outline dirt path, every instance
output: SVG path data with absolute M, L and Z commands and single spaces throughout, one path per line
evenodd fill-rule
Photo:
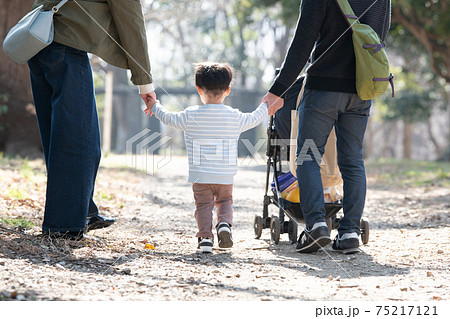
M 2 166 L 0 185 L 1 194 L 13 188 L 13 183 L 26 188 L 28 198 L 16 199 L 3 195 L 0 199 L 0 217 L 4 218 L 21 216 L 39 225 L 24 231 L 3 225 L 0 229 L 0 300 L 342 300 L 406 300 L 437 301 L 450 299 L 449 255 L 450 251 L 450 190 L 436 187 L 411 189 L 389 189 L 370 177 L 365 217 L 371 225 L 370 241 L 359 254 L 347 256 L 332 251 L 330 247 L 311 255 L 298 254 L 288 242 L 287 234 L 283 234 L 278 245 L 271 245 L 269 230 L 264 230 L 260 240 L 253 239 L 253 215 L 261 212 L 264 187 L 265 167 L 252 165 L 241 167 L 236 179 L 234 195 L 235 223 L 233 230 L 235 245 L 231 250 L 214 250 L 213 255 L 200 255 L 196 253 L 195 223 L 190 185 L 186 183 L 187 165 L 185 157 L 175 158 L 157 174 L 153 176 L 114 166 L 118 159 L 104 158 L 97 183 L 97 200 L 102 210 L 118 219 L 116 226 L 91 232 L 95 239 L 78 243 L 37 239 L 42 216 L 44 181 L 40 162 L 33 164 L 32 174 L 24 183 L 17 168 Z M 145 249 L 146 243 L 153 245 L 156 249 Z

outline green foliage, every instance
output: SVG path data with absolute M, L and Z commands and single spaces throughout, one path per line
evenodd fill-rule
M 0 152 L 0 168 L 8 164 L 9 159 L 4 155 L 4 152 Z
M 377 105 L 382 114 L 383 119 L 390 121 L 398 120 L 400 119 L 410 123 L 425 121 L 430 117 L 433 107 L 438 101 L 439 95 L 435 91 L 430 89 L 426 90 L 417 79 L 418 75 L 415 73 L 402 72 L 401 68 L 397 68 L 395 83 L 397 89 L 395 98 L 392 98 L 390 94 L 385 94 L 378 99 Z
M 401 34 L 406 28 L 417 41 L 427 51 L 429 64 L 434 72 L 448 83 L 450 82 L 450 0 L 392 0 L 392 20 L 394 24 L 400 25 L 399 30 Z M 406 48 L 403 52 L 407 53 Z
M 274 71 L 274 65 L 281 65 L 280 56 L 284 56 L 289 41 L 285 39 L 290 36 L 299 14 L 300 0 L 265 1 L 257 0 L 233 0 L 226 2 L 220 1 L 188 0 L 173 1 L 165 0 L 151 2 L 147 7 L 145 14 L 148 24 L 149 36 L 155 36 L 155 40 L 151 42 L 150 47 L 154 47 L 165 54 L 155 53 L 153 68 L 154 74 L 164 74 L 160 81 L 162 86 L 183 87 L 188 83 L 192 83 L 192 64 L 204 60 L 228 62 L 233 65 L 236 71 L 233 83 L 233 87 L 252 89 L 261 89 L 264 81 L 271 79 Z
M 428 91 L 416 91 L 410 88 L 401 91 L 400 96 L 395 100 L 387 99 L 386 101 L 389 108 L 385 115 L 385 120 L 395 120 L 402 119 L 408 123 L 412 123 L 417 122 L 422 120 L 426 120 L 430 117 L 431 113 L 431 107 L 434 102 L 430 95 Z
M 28 158 L 24 158 L 22 161 L 22 163 L 19 169 L 19 171 L 23 177 L 27 180 L 29 180 L 34 176 L 34 172 L 33 168 L 29 165 L 29 161 Z
M 113 194 L 109 194 L 103 191 L 101 191 L 96 194 L 96 198 L 99 199 L 104 200 L 111 201 L 115 200 L 115 195 Z
M 401 9 L 405 16 L 409 17 L 411 22 L 420 22 L 423 29 L 433 34 L 445 37 L 450 35 L 450 16 L 449 12 L 450 8 L 450 4 L 449 0 L 429 0 L 425 1 L 421 0 L 392 0 L 392 6 L 396 8 L 401 8 Z
M 7 196 L 8 197 L 12 199 L 20 200 L 28 198 L 28 194 L 25 192 L 16 187 L 12 186 L 8 189 L 8 190 L 6 194 Z
M 393 67 L 395 78 L 396 97 L 392 98 L 387 94 L 377 100 L 377 106 L 381 111 L 383 120 L 396 120 L 400 119 L 410 123 L 425 121 L 430 117 L 434 107 L 446 108 L 446 99 L 445 80 L 430 66 L 442 59 L 431 54 L 429 50 L 446 38 L 449 33 L 450 28 L 446 29 L 442 27 L 448 25 L 450 16 L 438 9 L 450 4 L 448 0 L 444 1 L 436 0 L 432 1 L 414 0 L 392 0 L 393 9 L 392 24 L 387 41 L 388 51 L 395 57 L 401 57 L 392 61 L 400 61 L 401 66 Z M 430 43 L 428 49 L 424 45 L 424 39 Z
M 381 159 L 375 162 L 368 162 L 366 165 L 367 171 L 369 175 L 377 175 L 377 178 L 383 183 L 397 187 L 397 186 L 408 187 L 428 187 L 433 186 L 446 187 L 450 187 L 450 163 L 446 162 L 439 162 L 417 161 L 405 160 Z
M 0 218 L 0 223 L 3 224 L 20 228 L 21 229 L 26 229 L 34 227 L 36 225 L 31 221 L 27 220 L 23 218 L 19 217 L 20 218 Z
M 291 27 L 295 25 L 299 15 L 300 5 L 301 1 L 297 0 L 251 0 L 247 1 L 252 3 L 254 7 L 266 10 L 271 9 L 278 7 L 280 12 L 277 14 L 277 18 L 280 18 L 286 26 Z

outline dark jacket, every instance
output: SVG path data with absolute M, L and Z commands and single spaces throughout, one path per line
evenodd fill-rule
M 311 65 L 307 71 L 307 78 L 306 89 L 337 92 L 356 93 L 355 78 L 355 56 L 353 47 L 351 31 L 335 0 L 302 0 L 300 14 L 295 34 L 280 72 L 269 91 L 277 96 L 281 96 L 297 78 L 311 56 Z M 369 24 L 380 37 L 381 41 L 385 40 L 390 24 L 390 0 L 348 0 L 354 12 L 360 19 L 361 23 Z

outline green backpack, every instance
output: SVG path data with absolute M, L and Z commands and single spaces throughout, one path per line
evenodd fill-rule
M 363 100 L 370 100 L 384 93 L 390 82 L 392 89 L 392 97 L 394 97 L 394 89 L 393 80 L 394 76 L 389 72 L 389 61 L 385 49 L 385 44 L 381 42 L 378 35 L 369 25 L 360 23 L 358 18 L 354 13 L 348 1 L 346 0 L 336 0 L 344 17 L 352 29 L 352 36 L 354 49 L 356 60 L 356 88 L 358 96 Z

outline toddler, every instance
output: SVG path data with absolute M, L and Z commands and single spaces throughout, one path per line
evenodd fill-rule
M 188 182 L 191 182 L 196 206 L 195 217 L 198 227 L 198 249 L 204 253 L 212 253 L 214 235 L 212 229 L 214 205 L 216 207 L 217 217 L 216 228 L 219 248 L 229 248 L 233 246 L 231 227 L 233 223 L 232 192 L 234 175 L 237 171 L 237 146 L 240 133 L 255 127 L 266 119 L 268 113 L 267 104 L 261 104 L 253 113 L 243 113 L 239 110 L 223 104 L 224 99 L 229 95 L 233 72 L 230 64 L 208 62 L 196 64 L 195 70 L 195 84 L 203 105 L 190 106 L 181 112 L 169 112 L 157 101 L 152 98 L 148 98 L 146 113 L 150 115 L 154 114 L 164 124 L 183 131 L 189 160 L 189 175 Z

